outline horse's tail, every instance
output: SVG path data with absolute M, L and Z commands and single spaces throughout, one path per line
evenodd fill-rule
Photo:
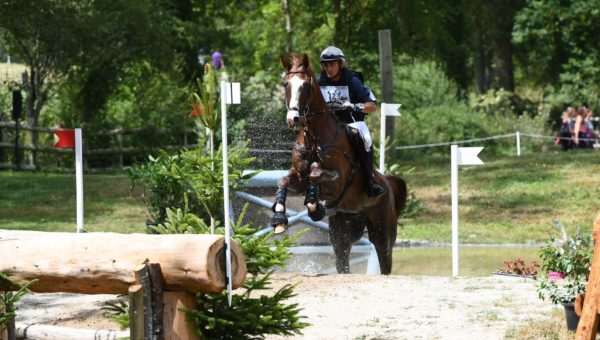
M 399 215 L 405 207 L 407 198 L 407 187 L 406 183 L 403 179 L 394 176 L 386 175 L 386 178 L 392 189 L 394 196 L 395 205 L 396 213 Z

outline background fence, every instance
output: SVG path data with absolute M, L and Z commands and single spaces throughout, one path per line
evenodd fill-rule
M 198 147 L 197 143 L 199 136 L 198 130 L 190 127 L 177 132 L 177 138 L 169 138 L 180 143 L 172 145 L 164 145 L 160 144 L 161 134 L 172 133 L 158 130 L 118 128 L 91 133 L 84 130 L 83 135 L 84 145 L 83 152 L 86 171 L 102 171 L 121 170 L 136 163 L 147 160 L 148 155 L 155 154 L 160 150 L 173 151 Z M 33 128 L 27 125 L 17 125 L 13 122 L 0 121 L 0 169 L 41 170 L 73 170 L 74 164 L 72 149 L 54 149 L 54 133 L 59 128 L 37 127 Z M 250 140 L 249 154 L 257 158 L 253 167 L 263 169 L 287 169 L 296 133 L 283 126 L 276 126 L 264 124 L 248 124 L 244 129 L 244 138 Z M 557 137 L 517 132 L 507 134 L 456 141 L 394 147 L 397 152 L 441 147 L 456 144 L 467 144 L 477 142 L 495 143 L 501 139 L 508 148 L 513 144 L 518 155 L 521 150 L 521 142 L 524 138 L 541 141 L 545 145 L 553 145 Z M 33 133 L 38 133 L 37 143 L 33 142 Z M 600 140 L 594 140 L 594 147 L 600 147 Z

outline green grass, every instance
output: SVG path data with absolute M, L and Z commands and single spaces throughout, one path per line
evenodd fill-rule
M 76 227 L 75 174 L 62 174 L 11 172 L 0 172 L 0 228 L 45 231 L 74 231 Z M 84 217 L 85 229 L 89 231 L 136 232 L 143 232 L 146 216 L 146 209 L 139 197 L 139 193 L 129 194 L 130 181 L 127 175 L 108 175 L 86 174 L 84 178 Z
M 486 164 L 478 166 L 461 167 L 459 171 L 459 242 L 476 243 L 538 243 L 547 239 L 547 233 L 555 229 L 552 220 L 558 220 L 573 233 L 580 225 L 585 232 L 591 230 L 593 219 L 600 211 L 600 156 L 598 151 L 583 152 L 526 154 L 519 157 L 507 157 L 496 159 L 485 159 L 485 149 L 481 157 Z M 416 167 L 406 178 L 408 185 L 424 203 L 425 209 L 416 218 L 400 220 L 403 227 L 399 229 L 399 238 L 410 239 L 423 239 L 441 242 L 451 242 L 451 216 L 450 171 L 449 161 L 432 164 L 426 161 L 405 165 Z
M 550 339 L 557 340 L 572 340 L 576 339 L 575 332 L 567 330 L 565 316 L 562 306 L 558 308 L 553 309 L 548 317 L 541 318 L 531 319 L 522 325 L 511 327 L 507 330 L 503 339 L 528 340 Z
M 566 226 L 569 232 L 575 232 L 580 225 L 586 232 L 591 230 L 593 219 L 600 211 L 600 156 L 599 151 L 558 153 L 554 152 L 524 154 L 520 157 L 486 158 L 485 149 L 480 156 L 486 164 L 478 166 L 461 167 L 459 173 L 460 243 L 538 243 L 546 240 L 548 232 L 555 230 L 551 221 L 558 219 Z M 0 228 L 48 231 L 75 231 L 75 179 L 73 174 L 29 173 L 0 172 Z M 405 177 L 409 186 L 424 203 L 425 209 L 414 218 L 401 220 L 398 238 L 451 242 L 451 221 L 450 170 L 449 159 L 427 159 L 402 164 L 416 169 Z M 129 194 L 130 181 L 127 175 L 108 175 L 86 174 L 84 178 L 85 208 L 85 228 L 89 231 L 143 232 L 147 214 L 139 192 Z

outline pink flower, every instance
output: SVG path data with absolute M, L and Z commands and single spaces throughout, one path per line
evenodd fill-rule
M 560 280 L 564 279 L 566 275 L 564 273 L 554 272 L 549 272 L 548 274 L 548 278 L 554 280 Z

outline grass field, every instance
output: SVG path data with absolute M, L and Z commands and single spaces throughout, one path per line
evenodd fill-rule
M 595 215 L 600 212 L 600 153 L 596 151 L 580 151 L 564 153 L 554 152 L 530 154 L 496 159 L 485 159 L 485 152 L 480 155 L 485 165 L 464 167 L 459 170 L 459 209 L 460 241 L 470 243 L 524 243 L 545 241 L 548 231 L 554 230 L 553 221 L 558 220 L 570 231 L 576 231 L 579 226 L 584 230 L 590 230 Z M 399 238 L 420 239 L 449 242 L 451 235 L 451 223 L 450 168 L 448 163 L 434 165 L 424 162 L 415 164 L 415 171 L 407 178 L 408 184 L 425 203 L 425 210 L 416 218 L 401 221 L 403 226 L 399 231 Z
M 591 228 L 593 219 L 600 210 L 600 153 L 596 151 L 524 154 L 520 157 L 486 159 L 485 151 L 480 155 L 486 165 L 462 167 L 459 172 L 460 241 L 464 243 L 537 243 L 545 240 L 549 231 L 554 230 L 553 220 L 559 220 L 573 233 L 580 225 L 587 233 Z M 75 180 L 73 174 L 27 173 L 0 172 L 0 228 L 57 231 L 75 231 Z M 450 178 L 449 159 L 424 160 L 402 165 L 415 168 L 406 178 L 409 187 L 424 204 L 424 209 L 413 219 L 400 219 L 399 238 L 450 242 L 451 232 L 450 223 L 451 217 Z M 85 228 L 90 231 L 142 232 L 148 215 L 138 192 L 129 193 L 130 181 L 127 175 L 109 175 L 85 174 L 84 179 L 85 205 Z
M 75 174 L 59 174 L 15 172 L 0 172 L 0 228 L 46 231 L 75 231 L 76 220 L 75 215 L 76 204 L 75 199 Z M 131 183 L 127 175 L 108 175 L 86 174 L 84 178 L 84 214 L 85 229 L 89 231 L 138 232 L 143 232 L 146 216 L 146 210 L 143 203 L 139 198 L 139 194 L 130 194 L 129 188 Z

